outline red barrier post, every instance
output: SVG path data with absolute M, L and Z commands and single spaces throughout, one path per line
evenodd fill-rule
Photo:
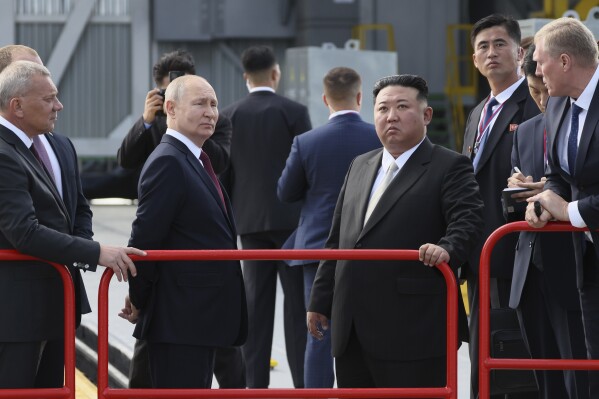
M 63 282 L 64 302 L 64 326 L 65 332 L 64 337 L 65 355 L 64 353 L 65 367 L 65 385 L 61 388 L 12 389 L 0 389 L 0 398 L 62 398 L 75 399 L 75 313 L 74 288 L 71 276 L 66 266 L 50 262 L 30 256 L 21 254 L 14 250 L 0 250 L 0 261 L 40 261 L 51 264 L 59 273 Z
M 490 369 L 542 369 L 551 370 L 578 369 L 599 370 L 599 360 L 567 359 L 526 359 L 490 358 L 490 351 L 490 259 L 492 250 L 498 241 L 507 234 L 522 231 L 547 232 L 563 232 L 586 231 L 586 229 L 576 228 L 567 223 L 549 223 L 542 229 L 530 227 L 527 222 L 515 222 L 501 226 L 491 234 L 483 246 L 479 270 L 479 298 L 480 302 L 479 329 L 480 333 L 479 342 L 479 399 L 488 399 L 490 395 Z
M 447 264 L 443 263 L 438 267 L 447 282 L 447 383 L 445 387 L 431 388 L 383 388 L 369 389 L 365 388 L 355 389 L 342 388 L 332 389 L 220 389 L 216 390 L 204 389 L 112 389 L 108 387 L 108 289 L 113 273 L 109 268 L 105 271 L 100 283 L 98 305 L 98 399 L 117 398 L 245 398 L 365 398 L 370 397 L 375 398 L 421 398 L 440 397 L 457 399 L 457 318 L 458 305 L 457 300 L 458 290 L 454 274 Z M 178 250 L 174 251 L 147 251 L 147 257 L 130 257 L 135 261 L 198 260 L 279 260 L 283 259 L 360 260 L 418 260 L 418 251 L 414 250 Z

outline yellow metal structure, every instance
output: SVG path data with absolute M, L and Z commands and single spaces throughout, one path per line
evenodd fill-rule
M 476 97 L 478 86 L 478 74 L 473 64 L 472 57 L 473 52 L 470 40 L 470 33 L 473 25 L 468 24 L 456 24 L 447 26 L 447 34 L 446 59 L 445 63 L 446 75 L 445 93 L 449 102 L 451 113 L 452 129 L 454 136 L 457 150 L 461 151 L 465 124 L 464 97 Z
M 530 14 L 531 18 L 557 18 L 562 16 L 569 8 L 568 0 L 544 0 L 543 6 L 543 10 L 536 12 Z M 592 7 L 599 6 L 599 0 L 580 0 L 573 8 L 583 20 L 587 18 L 588 13 Z
M 362 50 L 366 49 L 365 46 L 366 40 L 366 36 L 369 31 L 376 31 L 381 30 L 386 32 L 387 40 L 387 51 L 396 51 L 393 28 L 392 24 L 362 24 L 352 27 L 352 39 L 358 39 L 360 43 L 360 49 Z

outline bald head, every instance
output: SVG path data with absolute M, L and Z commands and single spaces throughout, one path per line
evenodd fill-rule
M 169 84 L 166 90 L 165 97 L 165 108 L 167 115 L 167 126 L 172 129 L 186 136 L 199 147 L 213 134 L 218 116 L 218 111 L 217 107 L 218 103 L 214 90 L 207 80 L 201 77 L 194 75 L 186 75 L 176 79 Z

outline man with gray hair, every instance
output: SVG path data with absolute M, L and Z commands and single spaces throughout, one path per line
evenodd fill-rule
M 57 90 L 50 77 L 49 71 L 41 65 L 28 61 L 17 61 L 9 65 L 0 75 L 0 249 L 15 249 L 22 253 L 68 266 L 75 285 L 82 284 L 78 269 L 95 270 L 98 264 L 113 269 L 119 280 L 127 278 L 127 273 L 136 274 L 136 269 L 128 254 L 146 255 L 138 249 L 107 246 L 77 235 L 73 228 L 68 211 L 54 181 L 48 156 L 33 149 L 33 142 L 39 135 L 53 130 L 58 113 L 63 107 L 57 97 Z M 55 351 L 64 337 L 63 289 L 59 275 L 45 262 L 0 262 L 0 317 L 3 326 L 0 330 L 0 388 L 13 388 L 54 387 L 63 385 L 63 356 L 55 353 L 48 361 L 46 353 Z M 61 377 L 51 381 L 41 377 L 49 374 Z
M 590 232 L 573 232 L 576 263 L 577 282 L 580 298 L 588 359 L 599 359 L 599 232 L 599 145 L 599 67 L 597 43 L 591 31 L 580 21 L 570 18 L 560 18 L 544 26 L 535 36 L 536 49 L 533 56 L 537 64 L 537 75 L 542 77 L 550 96 L 546 109 L 546 130 L 549 138 L 547 146 L 548 159 L 547 178 L 543 192 L 528 199 L 526 218 L 532 227 L 542 227 L 550 220 L 569 222 L 572 226 L 590 229 Z M 590 398 L 599 398 L 599 373 L 593 370 L 589 374 Z M 535 210 L 535 202 L 541 205 L 542 212 L 538 216 Z

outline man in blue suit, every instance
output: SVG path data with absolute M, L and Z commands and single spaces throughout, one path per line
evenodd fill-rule
M 323 80 L 324 87 L 323 102 L 328 107 L 330 114 L 328 123 L 294 138 L 290 154 L 278 183 L 277 193 L 280 200 L 286 202 L 302 201 L 300 224 L 283 246 L 284 249 L 323 249 L 328 236 L 335 206 L 346 172 L 352 160 L 359 155 L 381 147 L 373 125 L 362 120 L 359 115 L 362 100 L 361 79 L 358 73 L 352 69 L 344 67 L 338 67 L 330 70 Z M 333 358 L 331 352 L 330 334 L 327 330 L 322 341 L 318 340 L 308 334 L 304 363 L 304 384 L 306 388 L 323 388 L 332 387 L 334 383 Z M 288 261 L 289 266 L 303 266 L 305 298 L 307 306 L 318 265 L 316 260 Z
M 140 318 L 133 336 L 147 341 L 152 388 L 211 388 L 216 348 L 238 346 L 245 341 L 247 334 L 247 312 L 245 291 L 240 262 L 236 260 L 225 261 L 193 261 L 147 262 L 140 266 L 138 276 L 130 281 L 130 307 L 127 318 L 134 323 Z M 178 78 L 169 84 L 165 94 L 165 107 L 168 129 L 142 169 L 139 185 L 139 204 L 133 225 L 130 242 L 145 248 L 170 250 L 179 249 L 237 249 L 237 237 L 233 213 L 227 194 L 215 175 L 210 159 L 201 146 L 213 134 L 218 117 L 217 100 L 214 90 L 206 80 L 193 74 Z

